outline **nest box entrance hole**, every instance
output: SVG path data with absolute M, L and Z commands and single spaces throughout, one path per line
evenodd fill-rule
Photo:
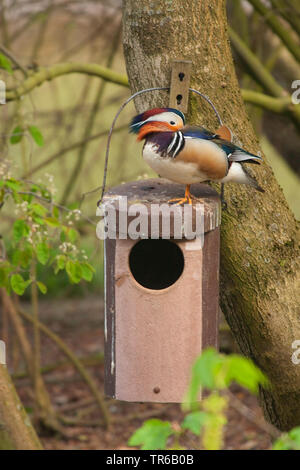
M 129 255 L 129 264 L 130 270 L 135 280 L 141 285 L 146 288 L 154 290 L 162 290 L 174 284 L 179 279 L 183 272 L 184 268 L 184 256 L 182 250 L 175 242 L 164 239 L 145 239 L 137 242 L 132 248 Z

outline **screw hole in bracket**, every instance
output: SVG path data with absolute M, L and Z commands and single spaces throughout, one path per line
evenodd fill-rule
M 179 94 L 176 96 L 177 103 L 179 106 L 181 102 L 183 97 L 181 96 L 183 95 Z

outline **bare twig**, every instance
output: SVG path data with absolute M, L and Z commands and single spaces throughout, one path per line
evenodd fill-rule
M 79 372 L 90 389 L 98 404 L 103 416 L 104 422 L 106 427 L 108 427 L 110 422 L 110 417 L 107 409 L 102 395 L 99 390 L 99 388 L 92 377 L 87 370 L 62 339 L 41 322 L 38 322 L 38 326 L 41 331 L 52 340 L 65 355 Z M 27 313 L 20 309 L 19 308 L 19 313 L 23 318 L 33 324 L 32 316 Z
M 85 155 L 87 146 L 87 139 L 90 137 L 98 110 L 99 110 L 105 89 L 106 82 L 102 81 L 99 86 L 95 100 L 90 115 L 88 119 L 84 130 L 83 139 L 84 142 L 80 148 L 74 168 L 66 185 L 61 201 L 62 204 L 65 204 L 69 196 L 71 191 L 74 187 L 83 165 Z M 119 44 L 120 37 L 121 31 L 121 26 L 119 25 L 113 41 L 112 47 L 106 63 L 106 68 L 110 69 Z
M 106 81 L 126 87 L 128 87 L 128 80 L 126 76 L 100 66 L 97 64 L 73 63 L 61 63 L 45 68 L 39 68 L 39 70 L 31 75 L 18 86 L 14 89 L 7 90 L 6 97 L 7 102 L 18 99 L 43 83 L 51 80 L 57 77 L 68 74 L 77 73 L 98 77 Z
M 51 163 L 62 156 L 71 151 L 81 147 L 85 142 L 89 142 L 100 138 L 108 134 L 109 129 L 102 131 L 89 137 L 85 140 L 81 140 L 71 145 L 60 150 L 48 158 L 44 161 L 32 168 L 25 174 L 21 178 L 26 178 L 32 175 L 38 171 Z M 123 130 L 127 128 L 126 124 L 115 129 L 115 133 Z
M 28 77 L 28 71 L 18 60 L 13 54 L 12 52 L 7 49 L 4 45 L 0 45 L 0 51 L 7 57 L 8 57 L 15 66 L 22 71 L 24 76 L 27 77 Z
M 259 0 L 248 0 L 256 10 L 260 14 L 262 15 L 266 22 L 272 30 L 282 41 L 290 52 L 299 63 L 300 61 L 300 49 L 299 45 L 294 40 L 288 29 L 283 26 L 282 23 L 270 8 L 268 8 Z
M 275 427 L 259 417 L 249 408 L 240 401 L 230 390 L 226 390 L 225 394 L 226 393 L 230 398 L 229 402 L 229 406 L 233 407 L 237 411 L 243 416 L 272 437 L 277 439 L 280 435 L 280 432 Z

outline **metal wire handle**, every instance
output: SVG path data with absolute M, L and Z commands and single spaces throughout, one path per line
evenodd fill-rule
M 154 87 L 152 88 L 144 89 L 137 92 L 132 95 L 121 105 L 116 114 L 113 120 L 108 136 L 106 148 L 104 169 L 103 178 L 101 197 L 97 203 L 98 207 L 101 203 L 104 196 L 106 185 L 107 174 L 110 145 L 112 135 L 115 124 L 120 114 L 127 104 L 136 97 L 144 93 L 148 92 L 166 90 L 170 90 L 170 87 Z M 216 108 L 210 98 L 204 94 L 192 88 L 189 88 L 189 91 L 197 94 L 207 101 L 207 102 L 212 108 L 219 122 L 220 126 L 224 125 L 223 124 L 221 118 Z

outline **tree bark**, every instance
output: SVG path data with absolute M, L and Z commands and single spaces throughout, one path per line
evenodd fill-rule
M 221 307 L 243 353 L 250 357 L 268 375 L 271 387 L 261 392 L 261 401 L 266 417 L 278 428 L 285 430 L 300 424 L 300 365 L 294 365 L 291 360 L 293 341 L 300 338 L 299 303 L 299 235 L 296 222 L 269 165 L 265 163 L 259 167 L 251 170 L 266 191 L 263 195 L 249 187 L 234 185 L 227 186 L 226 197 L 229 209 L 222 214 L 221 253 Z M 191 86 L 205 93 L 211 98 L 221 115 L 224 124 L 228 125 L 244 147 L 255 154 L 259 151 L 258 141 L 245 110 L 234 68 L 227 32 L 227 23 L 224 0 L 198 0 L 141 2 L 137 0 L 124 0 L 123 15 L 123 43 L 128 75 L 132 92 L 153 86 L 168 86 L 170 82 L 171 61 L 175 59 L 193 60 Z M 190 100 L 188 121 L 215 130 L 218 126 L 216 118 L 205 102 L 192 96 Z M 164 92 L 153 92 L 136 98 L 136 107 L 139 112 L 157 106 L 168 106 L 168 94 Z
M 41 450 L 42 447 L 27 415 L 19 399 L 13 384 L 6 368 L 4 365 L 0 365 L 0 450 Z

